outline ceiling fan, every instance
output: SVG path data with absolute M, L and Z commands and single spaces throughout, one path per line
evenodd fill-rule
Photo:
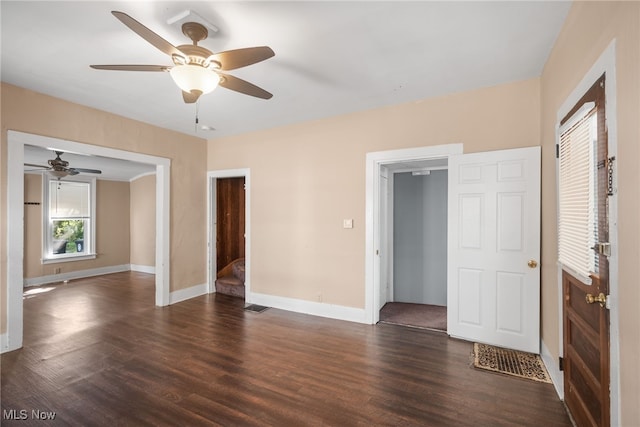
M 164 53 L 170 56 L 174 64 L 173 66 L 157 65 L 90 65 L 91 68 L 102 70 L 133 71 L 169 72 L 174 81 L 181 89 L 185 103 L 195 103 L 201 95 L 211 92 L 219 85 L 225 88 L 248 95 L 264 99 L 270 99 L 272 94 L 246 81 L 221 72 L 239 68 L 257 63 L 267 59 L 275 55 L 272 49 L 266 46 L 245 48 L 214 53 L 196 43 L 207 38 L 209 30 L 203 25 L 196 22 L 185 22 L 182 26 L 183 33 L 192 40 L 193 44 L 180 45 L 176 47 L 142 24 L 123 12 L 111 11 L 113 15 L 128 27 L 148 42 Z
M 32 167 L 43 168 L 43 170 L 48 170 L 50 174 L 60 179 L 70 175 L 77 175 L 80 173 L 84 173 L 101 174 L 103 171 L 95 169 L 75 168 L 69 167 L 69 162 L 61 159 L 60 156 L 64 153 L 61 151 L 55 151 L 57 158 L 48 160 L 48 166 L 26 163 L 23 165 Z

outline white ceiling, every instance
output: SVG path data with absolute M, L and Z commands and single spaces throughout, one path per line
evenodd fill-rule
M 145 122 L 208 139 L 285 125 L 539 76 L 570 6 L 570 1 L 503 1 L 493 2 L 419 1 L 223 2 L 173 1 L 165 2 L 47 1 L 1 1 L 1 81 Z M 255 84 L 275 94 L 271 100 L 258 99 L 220 88 L 202 98 L 198 104 L 200 124 L 215 127 L 215 131 L 195 130 L 196 105 L 184 105 L 180 92 L 167 73 L 101 71 L 90 69 L 89 64 L 146 64 L 171 65 L 171 60 L 112 16 L 110 10 L 118 10 L 127 13 L 175 45 L 188 43 L 179 28 L 167 25 L 166 20 L 186 9 L 192 9 L 218 27 L 220 31 L 200 44 L 215 52 L 244 47 L 268 45 L 277 53 L 272 59 L 229 73 Z

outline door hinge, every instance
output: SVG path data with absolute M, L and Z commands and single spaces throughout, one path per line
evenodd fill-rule
M 615 160 L 615 156 L 614 156 L 607 159 L 607 174 L 608 172 L 607 181 L 607 195 L 609 196 L 614 196 L 613 177 L 614 171 L 613 167 L 613 163 Z
M 564 369 L 563 357 L 558 357 L 559 361 L 558 368 L 559 366 L 559 371 L 563 371 Z
M 556 157 L 558 160 L 559 156 L 559 144 L 557 144 L 555 145 L 556 153 Z

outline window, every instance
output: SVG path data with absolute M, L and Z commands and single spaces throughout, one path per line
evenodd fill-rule
M 91 258 L 95 258 L 95 180 L 67 180 L 63 181 L 45 175 L 43 184 L 44 192 L 44 227 L 43 262 L 59 262 L 65 260 L 73 260 Z
M 595 252 L 591 249 L 597 241 L 597 215 L 595 171 L 595 144 L 597 144 L 597 114 L 594 103 L 590 102 L 584 105 L 560 134 L 559 160 L 559 260 L 566 267 L 586 281 L 592 273 L 596 272 L 596 259 Z
M 603 269 L 607 269 L 605 255 L 600 252 L 598 243 L 608 241 L 608 222 L 605 206 L 607 196 L 606 171 L 608 161 L 606 153 L 606 134 L 604 130 L 604 75 L 593 86 L 565 118 L 559 130 L 558 154 L 558 257 L 563 269 L 585 284 L 592 284 L 592 280 L 599 277 Z

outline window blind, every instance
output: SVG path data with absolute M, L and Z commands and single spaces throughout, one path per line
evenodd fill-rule
M 85 218 L 89 218 L 90 214 L 90 206 L 89 202 L 90 194 L 89 184 L 80 182 L 68 182 L 50 181 L 49 204 L 50 219 L 65 218 L 74 218 L 78 219 Z
M 560 129 L 559 156 L 559 209 L 558 250 L 560 264 L 586 283 L 590 283 L 590 275 L 596 272 L 596 254 L 592 248 L 596 244 L 597 223 L 595 145 L 597 141 L 597 112 L 594 103 L 587 103 Z

